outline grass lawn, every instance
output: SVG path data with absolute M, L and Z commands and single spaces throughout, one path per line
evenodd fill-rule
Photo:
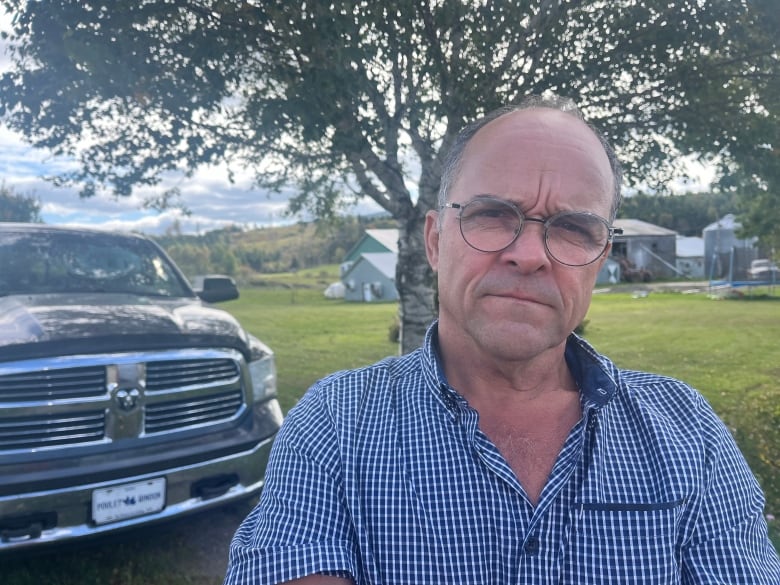
M 621 367 L 652 371 L 681 378 L 701 391 L 732 430 L 768 496 L 767 512 L 780 517 L 780 332 L 780 297 L 736 300 L 714 300 L 702 294 L 656 293 L 636 299 L 630 293 L 596 294 L 587 318 L 585 336 L 602 352 L 611 357 Z M 223 305 L 276 351 L 279 376 L 279 396 L 286 412 L 315 380 L 332 371 L 363 365 L 397 352 L 397 346 L 389 340 L 389 330 L 396 317 L 396 304 L 366 304 L 324 299 L 320 289 L 266 288 L 243 290 L 241 299 Z M 771 523 L 775 545 L 780 549 L 780 519 Z
M 389 332 L 396 319 L 397 307 L 396 303 L 367 304 L 325 299 L 321 291 L 270 288 L 243 290 L 240 299 L 223 304 L 246 328 L 274 350 L 277 361 L 279 398 L 285 412 L 294 405 L 311 384 L 323 376 L 337 370 L 365 365 L 388 355 L 399 353 L 397 344 L 390 341 Z

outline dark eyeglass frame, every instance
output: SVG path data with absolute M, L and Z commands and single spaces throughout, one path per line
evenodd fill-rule
M 543 225 L 543 240 L 546 252 L 549 258 L 558 263 L 566 266 L 577 267 L 586 266 L 596 261 L 604 252 L 612 241 L 615 235 L 623 234 L 623 229 L 614 227 L 604 218 L 591 212 L 577 211 L 562 211 L 547 217 L 527 217 L 518 206 L 513 203 L 496 197 L 478 196 L 464 204 L 452 202 L 444 204 L 443 208 L 448 208 L 458 210 L 459 230 L 463 239 L 471 248 L 484 253 L 498 253 L 510 247 L 520 235 L 526 222 L 535 222 Z M 594 258 L 584 263 L 576 263 L 563 262 L 551 252 L 548 240 L 549 226 L 558 219 L 572 215 L 589 217 L 603 223 L 606 229 L 607 237 L 602 248 Z M 493 202 L 512 209 L 518 217 L 518 226 L 511 240 L 503 247 L 493 250 L 485 250 L 474 245 L 466 236 L 463 229 L 462 216 L 464 211 L 471 205 L 480 202 Z

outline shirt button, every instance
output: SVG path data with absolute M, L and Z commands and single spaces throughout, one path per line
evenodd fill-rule
M 540 548 L 540 541 L 538 537 L 534 536 L 527 537 L 524 547 L 524 552 L 528 555 L 535 555 L 539 552 Z

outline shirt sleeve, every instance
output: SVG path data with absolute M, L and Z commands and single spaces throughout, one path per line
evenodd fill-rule
M 232 540 L 225 585 L 247 585 L 279 583 L 317 573 L 349 577 L 355 574 L 355 541 L 346 506 L 337 437 L 331 419 L 315 392 L 316 387 L 307 393 L 298 405 L 290 411 L 274 443 L 266 472 L 266 482 L 257 506 L 243 522 Z
M 683 552 L 682 575 L 684 585 L 740 583 L 755 585 L 780 585 L 780 560 L 768 536 L 764 510 L 765 500 L 761 489 L 727 428 L 702 400 L 705 442 L 712 447 L 705 459 L 705 483 L 691 539 Z

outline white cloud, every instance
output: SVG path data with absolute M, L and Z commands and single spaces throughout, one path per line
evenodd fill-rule
M 0 180 L 17 193 L 36 197 L 41 203 L 42 217 L 46 223 L 94 226 L 114 230 L 132 230 L 154 233 L 163 232 L 178 219 L 182 230 L 202 232 L 235 224 L 246 225 L 268 225 L 293 220 L 285 217 L 286 197 L 265 195 L 252 186 L 251 176 L 247 173 L 237 177 L 234 183 L 229 182 L 227 170 L 222 167 L 210 167 L 201 169 L 190 178 L 168 175 L 158 186 L 141 188 L 131 197 L 119 198 L 103 193 L 87 199 L 80 198 L 76 188 L 55 186 L 43 178 L 69 169 L 71 163 L 25 145 L 22 138 L 5 128 L 0 128 Z M 181 191 L 181 200 L 193 215 L 185 216 L 174 209 L 162 213 L 142 208 L 144 200 L 159 194 L 175 186 Z
M 192 177 L 170 174 L 165 176 L 158 186 L 139 188 L 132 196 L 119 198 L 103 193 L 87 199 L 80 198 L 76 188 L 57 187 L 43 178 L 73 168 L 73 162 L 27 146 L 21 137 L 4 127 L 0 127 L 0 180 L 17 193 L 36 197 L 40 201 L 43 220 L 49 224 L 82 225 L 114 230 L 137 231 L 153 234 L 163 233 L 178 221 L 178 227 L 185 233 L 199 233 L 234 225 L 248 227 L 277 225 L 297 220 L 286 215 L 289 194 L 273 194 L 261 191 L 253 185 L 252 173 L 248 169 L 234 170 L 233 182 L 229 181 L 228 167 L 221 165 L 200 168 Z M 161 213 L 143 208 L 143 201 L 158 195 L 174 187 L 179 188 L 182 202 L 192 214 L 186 216 L 175 210 L 168 210 Z M 357 213 L 376 213 L 380 208 L 369 202 L 363 202 L 352 210 Z

